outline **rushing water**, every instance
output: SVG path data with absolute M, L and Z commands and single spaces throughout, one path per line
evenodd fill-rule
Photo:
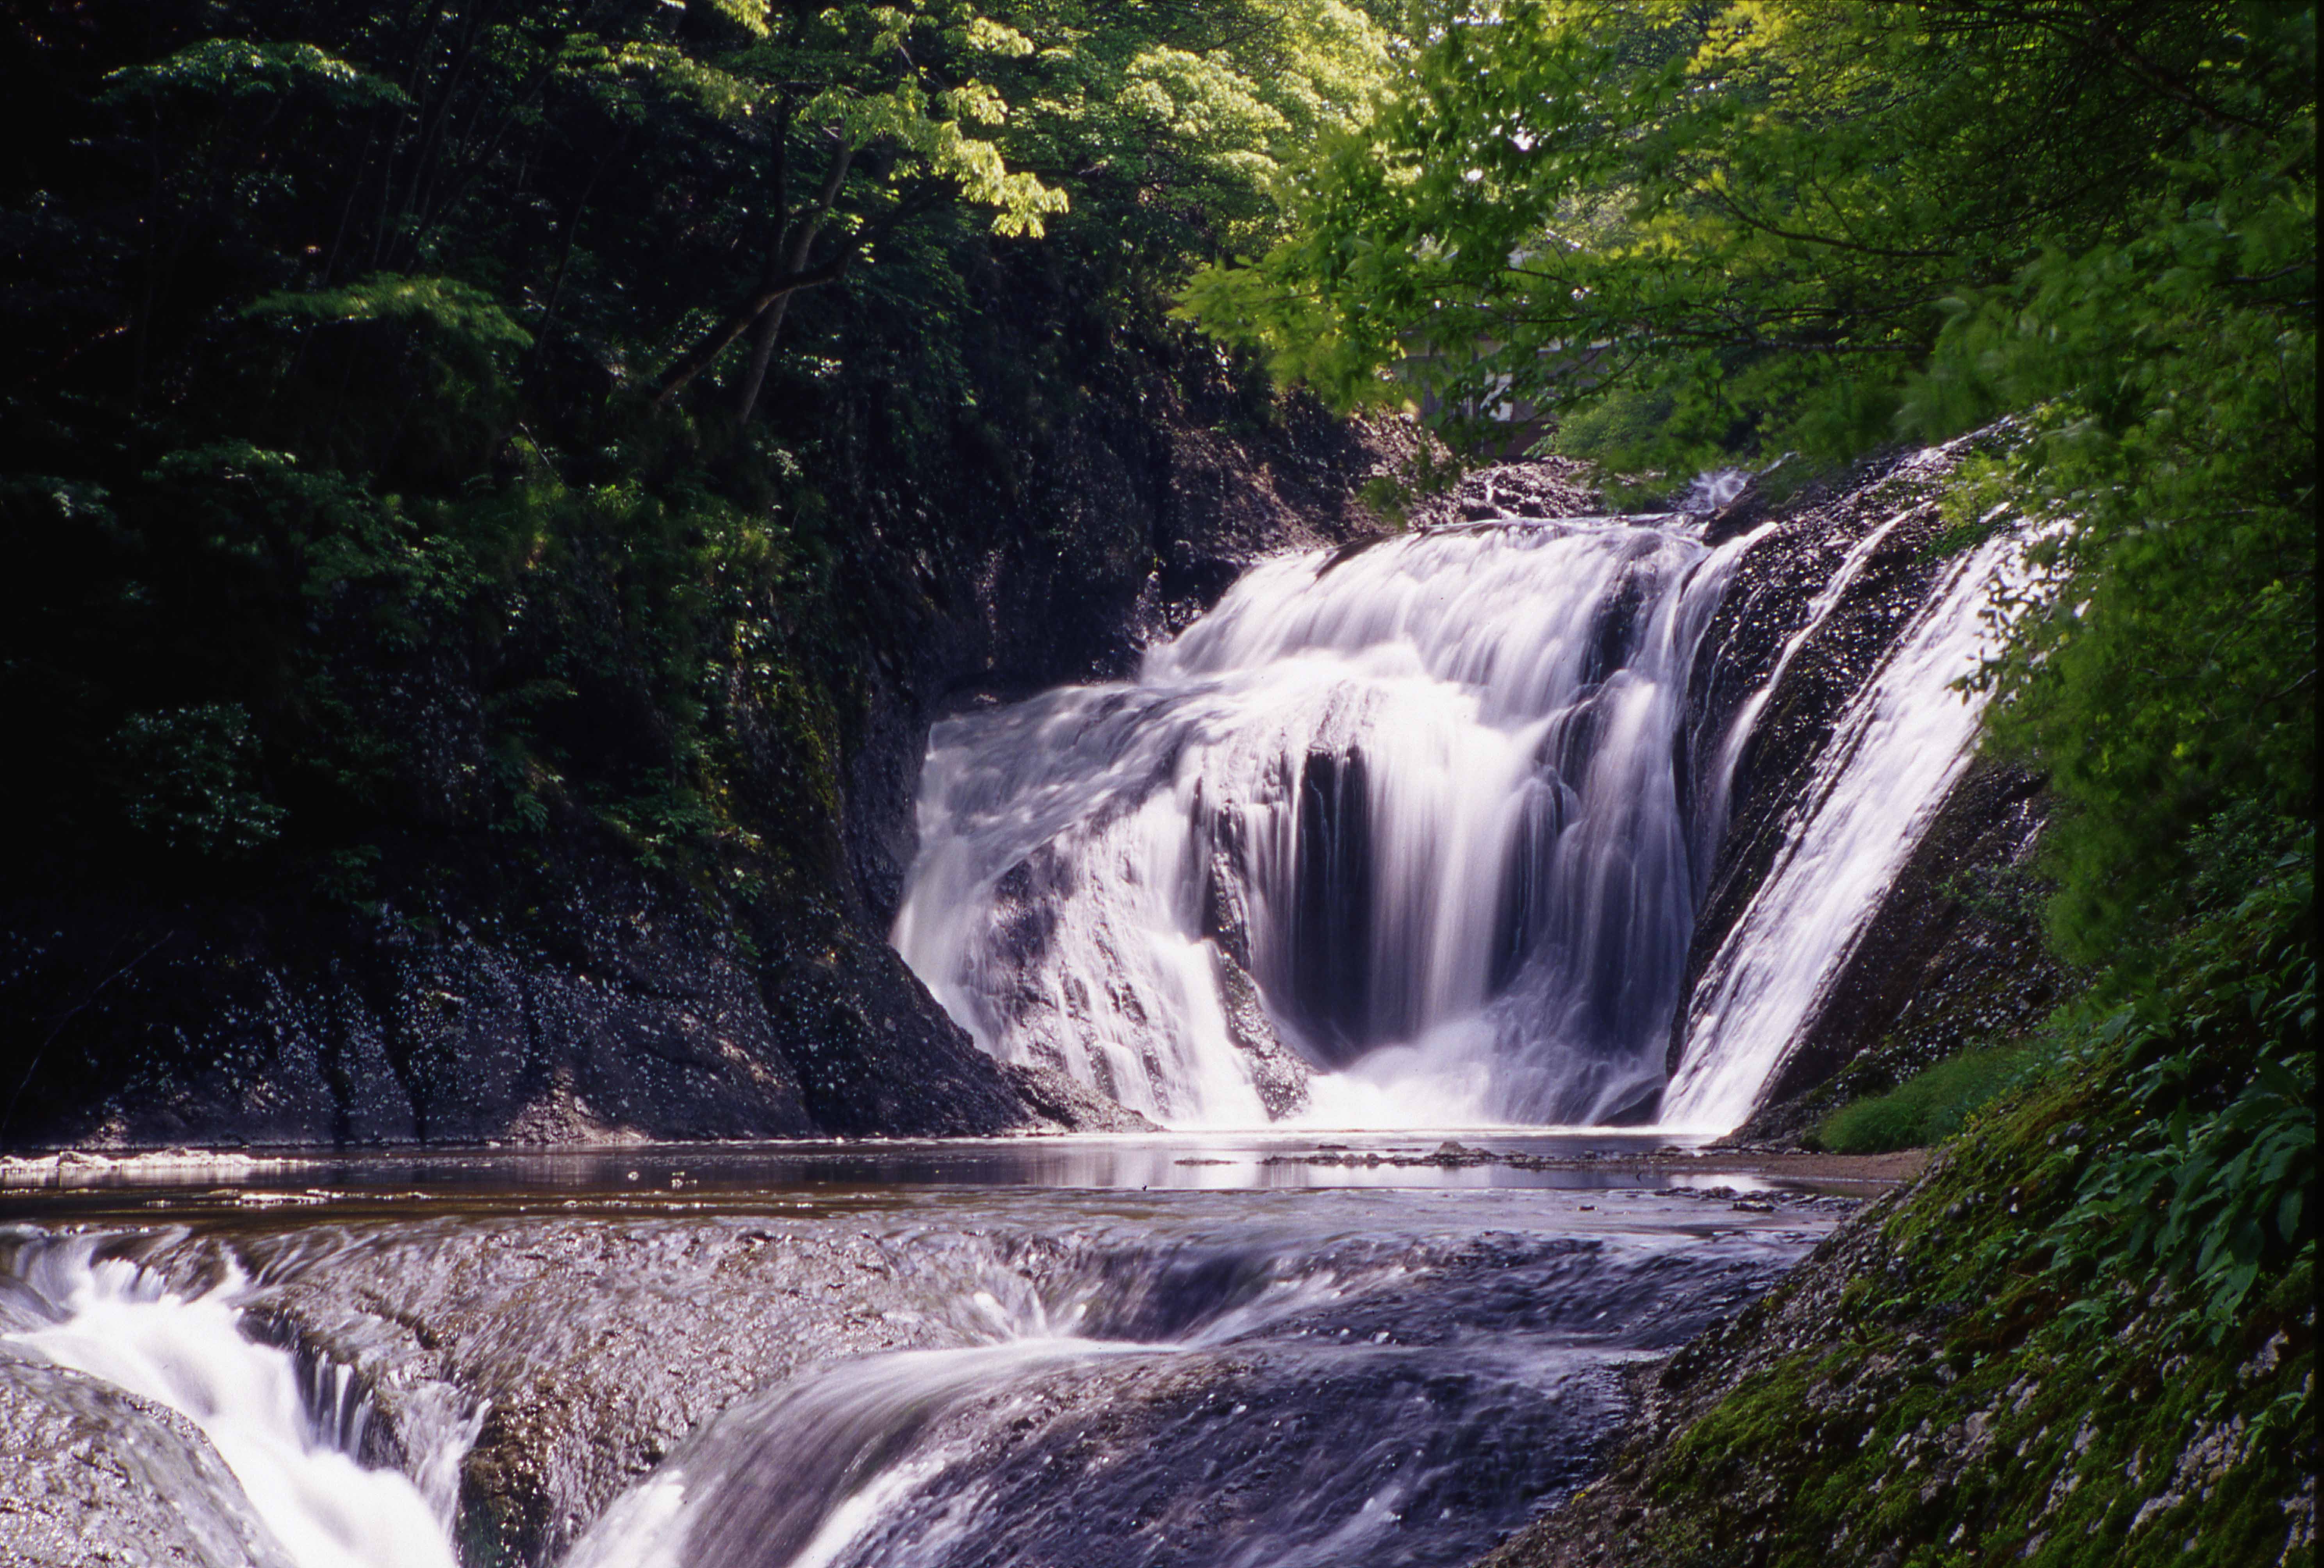
M 1778 859 L 1715 955 L 1689 1003 L 1686 1047 L 1658 1115 L 1667 1126 L 1723 1131 L 1748 1118 L 1828 985 L 1845 962 L 1880 899 L 1967 763 L 1983 704 L 1976 693 L 1951 694 L 1952 684 L 1973 673 L 1992 646 L 1995 627 L 1982 615 L 1993 582 L 2019 558 L 2018 541 L 2007 536 L 1988 540 L 1950 565 L 1903 637 L 1843 713 L 1819 758 Z
M 47 1363 L 83 1372 L 191 1418 L 225 1462 L 255 1513 L 296 1568 L 453 1568 L 447 1527 L 457 1447 L 422 1455 L 418 1468 L 438 1481 L 433 1503 L 420 1485 L 397 1470 L 367 1467 L 358 1461 L 370 1413 L 341 1367 L 323 1365 L 305 1374 L 290 1351 L 245 1337 L 241 1307 L 251 1282 L 237 1268 L 212 1285 L 179 1289 L 130 1259 L 99 1257 L 96 1239 L 82 1237 L 25 1247 L 8 1277 L 5 1320 L 26 1324 L 0 1343 Z
M 1711 549 L 1683 519 L 1509 523 L 1431 533 L 1260 565 L 1180 638 L 1150 652 L 1134 683 L 1069 688 L 937 727 L 921 786 L 920 853 L 896 928 L 897 945 L 949 1010 L 1001 1056 L 1048 1063 L 1130 1106 L 1175 1125 L 1239 1125 L 1292 1113 L 1335 1126 L 1604 1122 L 1652 1103 L 1683 973 L 1697 882 L 1679 775 L 1686 674 L 1743 541 Z
M 967 1568 L 967 1564 L 1185 1565 L 1463 1564 L 1588 1474 L 1621 1420 L 1624 1366 L 1673 1346 L 1766 1287 L 1831 1221 L 1821 1209 L 1736 1210 L 1726 1195 L 1651 1191 L 1613 1168 L 1585 1188 L 1111 1192 L 943 1188 L 729 1194 L 707 1211 L 678 1191 L 623 1200 L 426 1204 L 398 1192 L 388 1217 L 369 1216 L 357 1194 L 239 1232 L 231 1222 L 66 1236 L 19 1228 L 0 1268 L 10 1351 L 81 1369 L 193 1418 L 297 1565 L 450 1563 L 450 1495 L 431 1498 L 491 1399 L 529 1389 L 555 1417 L 514 1468 L 553 1488 L 543 1512 L 588 1526 L 549 1553 L 563 1568 Z M 412 1475 L 364 1465 L 369 1404 L 348 1370 L 253 1340 L 249 1324 L 281 1310 L 376 1351 L 364 1375 L 401 1384 L 457 1366 L 471 1399 L 450 1440 L 397 1429 Z M 659 1463 L 605 1485 L 589 1456 L 635 1453 L 636 1433 L 675 1414 L 687 1438 Z M 1400 1174 L 1423 1184 L 1461 1174 L 1425 1165 Z
M 1693 995 L 1684 1058 L 1666 1095 L 1665 1063 L 1697 906 L 1724 829 L 1731 773 L 1775 687 L 1894 530 L 1923 512 L 1909 504 L 1844 551 L 1766 680 L 1718 735 L 1683 733 L 1695 656 L 1738 561 L 1769 530 L 1711 549 L 1687 518 L 1508 520 L 1277 560 L 1252 569 L 1182 636 L 1150 651 L 1133 682 L 1061 689 L 941 724 L 933 734 L 919 797 L 920 848 L 894 932 L 897 946 L 952 1014 L 1001 1058 L 1046 1064 L 1172 1127 L 1238 1126 L 1271 1119 L 1342 1127 L 1659 1122 L 1716 1133 L 1745 1119 L 1964 762 L 1978 709 L 1951 688 L 1989 646 L 1979 612 L 2016 547 L 1997 539 L 1954 563 L 1843 717 L 1793 816 L 1781 863 Z

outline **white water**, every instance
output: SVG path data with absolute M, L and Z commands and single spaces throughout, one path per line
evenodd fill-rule
M 60 1315 L 51 1324 L 0 1337 L 55 1364 L 87 1373 L 187 1416 L 201 1429 L 240 1484 L 256 1513 L 298 1568 L 453 1568 L 448 1493 L 436 1504 L 400 1471 L 363 1467 L 350 1453 L 361 1440 L 363 1413 L 349 1401 L 340 1369 L 327 1428 L 312 1412 L 291 1353 L 244 1337 L 240 1316 L 249 1282 L 236 1270 L 208 1291 L 181 1296 L 126 1259 L 93 1259 L 89 1243 L 52 1249 L 27 1269 L 26 1283 Z
M 1739 557 L 1769 530 L 1712 549 L 1680 518 L 1489 522 L 1256 567 L 1182 637 L 1150 651 L 1134 682 L 1062 689 L 937 726 L 920 787 L 918 856 L 893 936 L 899 949 L 955 1019 L 1002 1059 L 1043 1064 L 1176 1127 L 1245 1127 L 1270 1119 L 1352 1129 L 1600 1122 L 1653 1107 L 1672 1130 L 1721 1132 L 1748 1117 L 1967 761 L 1980 705 L 1950 688 L 1991 649 L 1987 590 L 2021 549 L 1998 538 L 1953 563 L 1838 722 L 1771 873 L 1693 992 L 1679 1070 L 1665 1089 L 1664 1062 L 1697 905 L 1724 832 L 1733 771 L 1776 685 L 1916 504 L 1866 531 L 1837 560 L 1768 676 L 1718 735 L 1683 735 L 1687 676 Z M 1688 807 L 1679 768 L 1699 768 Z
M 918 1281 L 932 1319 L 972 1342 L 856 1356 L 813 1368 L 729 1405 L 604 1511 L 562 1561 L 561 1568 L 965 1568 L 970 1563 L 1185 1564 L 1192 1568 L 1446 1568 L 1469 1562 L 1590 1462 L 1619 1409 L 1615 1368 L 1647 1348 L 1666 1348 L 1735 1302 L 1751 1275 L 1769 1281 L 1812 1241 L 1794 1216 L 1706 1240 L 1687 1200 L 1596 1190 L 1566 1194 L 1236 1194 L 1117 1205 L 1095 1223 L 1070 1208 L 974 1218 Z M 1042 1239 L 1028 1251 L 1008 1231 L 1028 1222 Z
M 1776 862 L 1701 978 L 1690 1001 L 1686 1046 L 1658 1115 L 1665 1127 L 1723 1133 L 1748 1117 L 1858 943 L 1878 903 L 1968 762 L 1984 701 L 1981 692 L 1950 690 L 1992 650 L 1997 628 L 1981 611 L 1997 579 L 2022 558 L 2023 542 L 2006 533 L 1962 556 L 1939 580 L 1910 628 L 1844 711 L 1817 761 Z M 1764 695 L 1743 715 L 1738 729 L 1756 716 Z
M 825 1568 L 904 1494 L 944 1467 L 943 1451 L 899 1464 L 921 1433 L 960 1403 L 997 1393 L 1038 1371 L 1108 1355 L 1134 1354 L 1151 1347 L 1051 1338 L 969 1348 L 899 1352 L 850 1360 L 729 1409 L 712 1430 L 615 1502 L 576 1545 L 561 1568 L 686 1568 L 698 1561 L 760 1561 L 789 1568 Z
M 1145 1114 L 1177 1126 L 1247 1126 L 1290 1111 L 1330 1126 L 1597 1122 L 1653 1097 L 1683 972 L 1697 881 L 1675 770 L 1687 671 L 1745 540 L 1710 549 L 1683 521 L 1582 519 L 1451 530 L 1261 564 L 1181 637 L 1149 652 L 1134 683 L 1067 688 L 937 726 L 921 784 L 918 857 L 893 935 L 899 949 L 952 1014 L 1003 1059 L 1047 1063 Z

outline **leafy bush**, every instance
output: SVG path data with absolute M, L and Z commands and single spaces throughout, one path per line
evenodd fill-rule
M 211 704 L 166 712 L 133 714 L 114 736 L 113 750 L 121 770 L 124 812 L 132 826 L 175 851 L 207 856 L 254 851 L 276 836 L 284 813 L 249 787 L 257 750 L 247 714 L 239 706 Z
M 2119 1053 L 2126 1123 L 2093 1158 L 2063 1222 L 2054 1267 L 2072 1278 L 2160 1277 L 2185 1287 L 2215 1340 L 2234 1332 L 2242 1303 L 2267 1265 L 2280 1266 L 2315 1235 L 2315 1215 L 2307 1195 L 2316 1178 L 2316 963 L 2313 941 L 2313 835 L 2311 830 L 2234 911 L 2200 922 L 2181 945 L 2175 973 L 2153 992 L 2133 998 L 2095 1022 L 2080 1043 L 2084 1053 Z
M 1858 1155 L 1922 1147 L 1940 1141 L 1960 1130 L 1971 1114 L 2025 1079 L 2040 1059 L 2032 1048 L 2021 1046 L 1979 1048 L 1938 1063 L 1885 1094 L 1851 1102 L 1832 1112 L 1814 1130 L 1813 1140 L 1821 1148 Z

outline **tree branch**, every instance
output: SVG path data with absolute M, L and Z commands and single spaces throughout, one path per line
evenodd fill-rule
M 663 374 L 651 400 L 656 407 L 663 405 L 705 369 L 771 305 L 798 291 L 834 281 L 843 275 L 857 247 L 853 244 L 823 265 L 799 272 L 787 273 L 770 283 L 761 283 L 732 308 L 708 334 Z

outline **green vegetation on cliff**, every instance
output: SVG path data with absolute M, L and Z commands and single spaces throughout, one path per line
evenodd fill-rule
M 1547 446 L 1665 485 L 1711 464 L 1748 463 L 1771 489 L 1835 471 L 1877 449 L 2001 422 L 1998 449 L 1957 483 L 1949 544 L 2014 518 L 2034 521 L 2036 580 L 2015 592 L 2007 648 L 1987 666 L 1989 748 L 2048 780 L 2039 860 L 2051 941 L 2087 989 L 2032 1038 L 1958 1058 L 1822 1123 L 1833 1142 L 1869 1148 L 1966 1129 L 1900 1204 L 1703 1355 L 1732 1375 L 1688 1390 L 1685 1358 L 1664 1377 L 1663 1421 L 1614 1482 L 1510 1553 L 1510 1563 L 2298 1562 L 2313 1541 L 2314 926 L 2309 906 L 2315 807 L 2315 88 L 2312 5 L 2077 0 L 1508 0 L 1436 7 L 1375 118 L 1322 150 L 1301 180 L 1287 237 L 1194 278 L 1184 309 L 1351 406 L 1425 384 L 1456 436 L 1475 411 L 1513 403 L 1540 411 Z
M 1279 429 L 1283 404 L 1163 312 L 1191 267 L 1281 232 L 1275 177 L 1286 153 L 1366 114 L 1388 48 L 1370 14 L 1333 0 L 1231 0 L 1226 4 L 172 4 L 16 9 L 1 26 L 0 82 L 28 127 L 0 162 L 0 520 L 12 565 L 0 589 L 0 724 L 26 764 L 9 770 L 10 1008 L 38 1047 L 163 937 L 171 909 L 268 901 L 279 930 L 526 918 L 601 862 L 627 862 L 769 918 L 735 930 L 831 959 L 850 877 L 841 823 L 849 762 L 932 655 L 925 626 L 978 618 L 961 600 L 1003 567 L 1138 584 L 1157 548 L 1135 523 L 1079 524 L 1097 492 L 1143 483 L 1071 466 L 1159 449 L 1150 425 L 1207 399 L 1199 424 Z M 97 1072 L 69 1032 L 0 1083 L 0 1130 Z M 88 933 L 88 953 L 41 953 L 60 927 Z M 37 912 L 79 900 L 101 912 L 82 922 Z

